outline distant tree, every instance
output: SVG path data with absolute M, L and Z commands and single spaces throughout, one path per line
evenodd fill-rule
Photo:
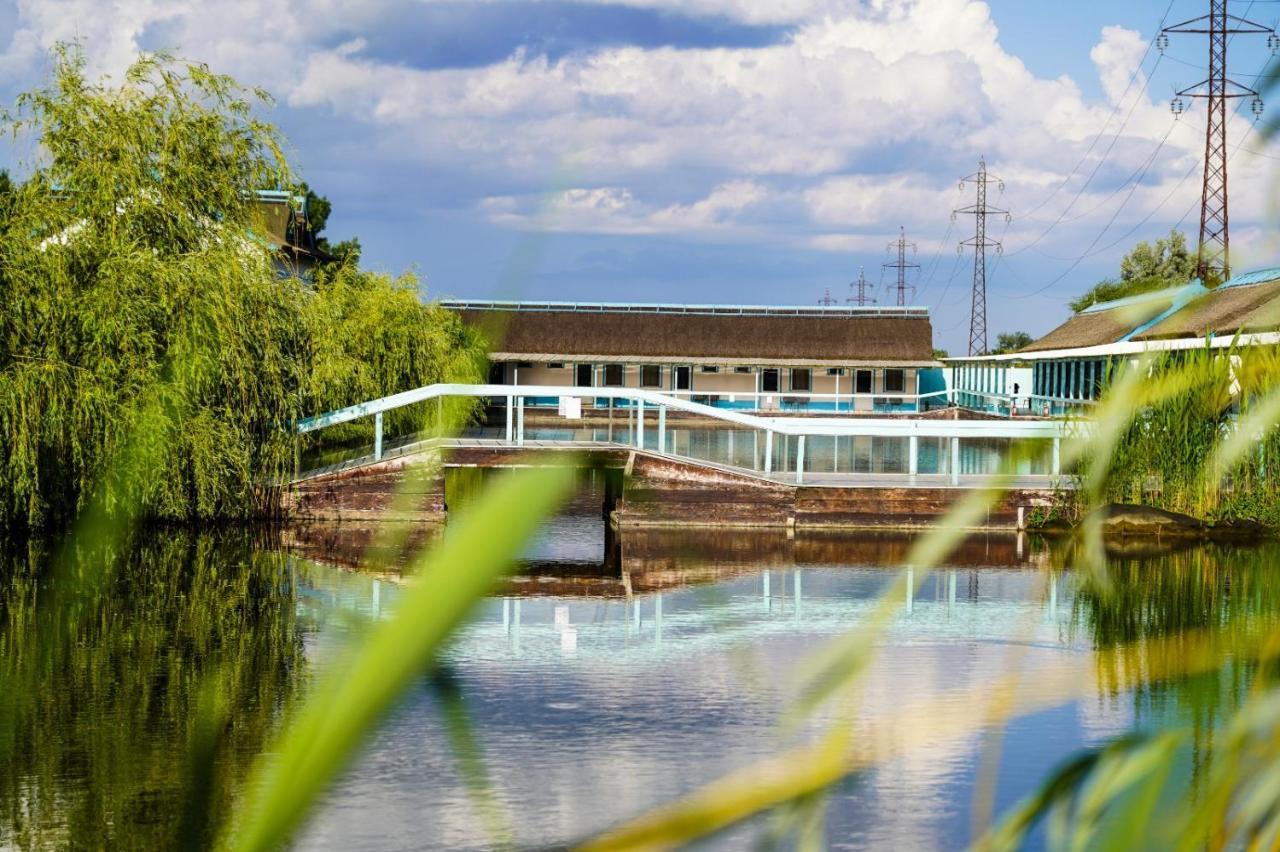
M 996 347 L 988 354 L 1003 354 L 1017 351 L 1031 344 L 1033 340 L 1031 335 L 1022 331 L 1002 333 L 997 336 Z
M 332 210 L 332 204 L 329 199 L 317 193 L 304 181 L 299 188 L 306 199 L 306 208 L 308 225 L 316 242 L 317 248 L 334 258 L 334 266 L 358 266 L 361 254 L 361 247 L 357 237 L 332 243 L 323 234 Z
M 1093 304 L 1154 291 L 1189 282 L 1195 274 L 1196 257 L 1188 250 L 1186 235 L 1172 229 L 1167 237 L 1158 239 L 1152 244 L 1145 241 L 1140 242 L 1121 259 L 1119 279 L 1105 279 L 1068 304 L 1077 313 Z M 1213 286 L 1220 282 L 1206 281 L 1206 286 Z
M 939 360 L 944 359 L 950 357 L 948 351 L 945 349 L 934 348 L 933 352 L 933 356 L 935 360 Z

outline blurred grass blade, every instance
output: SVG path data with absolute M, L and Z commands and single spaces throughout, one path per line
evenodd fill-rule
M 513 563 L 542 520 L 558 506 L 574 484 L 575 471 L 566 467 L 524 469 L 496 479 L 490 488 L 452 524 L 439 544 L 420 560 L 412 590 L 406 595 L 392 618 L 374 628 L 345 664 L 337 666 L 318 688 L 283 734 L 275 760 L 259 759 L 249 786 L 249 809 L 226 845 L 237 850 L 274 850 L 289 840 L 323 790 L 347 764 L 367 734 L 413 679 L 422 674 L 443 642 L 502 573 Z

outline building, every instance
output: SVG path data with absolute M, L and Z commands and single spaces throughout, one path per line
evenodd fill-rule
M 491 344 L 492 383 L 526 386 L 586 386 L 654 389 L 724 408 L 765 411 L 830 412 L 911 412 L 945 404 L 945 391 L 921 383 L 921 371 L 935 369 L 930 318 L 925 308 L 721 306 L 648 304 L 481 301 L 448 301 L 441 303 L 481 329 Z M 538 400 L 534 401 L 554 405 L 554 397 Z
M 960 405 L 988 411 L 1019 411 L 1056 416 L 1086 408 L 1098 399 L 1111 365 L 1147 352 L 1241 345 L 1276 345 L 1280 340 L 1280 267 L 1236 276 L 1211 291 L 1195 280 L 1185 285 L 1090 306 L 1017 353 L 947 359 L 948 385 Z M 1017 375 L 1029 390 L 1019 397 L 1011 391 Z
M 259 190 L 255 193 L 257 212 L 261 218 L 263 234 L 253 233 L 252 236 L 272 248 L 277 273 L 282 277 L 298 277 L 308 279 L 316 264 L 330 259 L 317 245 L 308 223 L 305 196 L 284 190 Z

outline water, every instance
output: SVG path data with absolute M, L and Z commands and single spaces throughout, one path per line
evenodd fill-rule
M 829 709 L 788 734 L 781 727 L 806 659 L 835 636 L 858 626 L 893 582 L 910 542 L 901 536 L 645 530 L 613 536 L 600 521 L 598 497 L 588 492 L 530 546 L 525 571 L 486 602 L 445 653 L 440 671 L 414 687 L 319 808 L 298 843 L 307 849 L 487 848 L 494 824 L 508 823 L 521 845 L 561 844 L 585 837 L 797 743 L 809 742 L 836 718 Z M 93 595 L 75 595 L 38 568 L 49 561 L 39 549 L 10 552 L 0 603 L 0 791 L 0 846 L 172 846 L 209 837 L 234 812 L 247 767 L 351 636 L 393 611 L 404 586 L 394 567 L 371 573 L 354 570 L 367 530 L 152 534 L 129 550 L 128 569 Z M 971 539 L 911 594 L 883 636 L 861 686 L 854 739 L 873 765 L 832 792 L 827 811 L 827 840 L 834 847 L 952 849 L 968 843 L 989 789 L 996 811 L 1006 809 L 1068 755 L 1126 731 L 1195 723 L 1209 731 L 1240 700 L 1250 676 L 1229 649 L 1273 621 L 1280 604 L 1276 546 L 1112 555 L 1110 567 L 1117 594 L 1103 599 L 1082 586 L 1075 557 L 1029 537 L 993 536 Z M 1107 650 L 1190 630 L 1209 631 L 1220 667 L 1201 676 L 1147 682 L 1140 649 L 1112 659 Z M 446 715 L 459 710 L 481 753 L 499 816 L 487 820 L 462 775 Z M 996 682 L 1015 672 L 1037 687 L 1026 690 L 1027 712 L 1007 725 L 986 725 Z M 228 708 L 222 736 L 203 739 L 195 723 L 202 685 L 216 685 Z M 759 818 L 707 843 L 737 848 L 772 828 Z M 105 564 L 110 554 L 89 550 L 74 557 L 81 572 Z M 216 772 L 201 776 L 201 747 L 214 741 Z

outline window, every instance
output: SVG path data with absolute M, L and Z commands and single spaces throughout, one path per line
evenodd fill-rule
M 564 369 L 566 365 L 562 362 L 550 362 L 548 365 L 548 369 Z
M 873 392 L 873 374 L 871 370 L 855 370 L 855 392 L 861 394 L 869 394 Z
M 645 365 L 640 368 L 640 386 L 643 388 L 662 388 L 662 367 L 655 365 Z
M 506 365 L 501 363 L 495 363 L 490 365 L 489 370 L 489 378 L 488 380 L 490 384 L 506 384 Z
M 580 387 L 592 387 L 594 384 L 594 369 L 592 364 L 577 364 L 575 367 L 575 386 Z
M 779 371 L 776 369 L 765 369 L 761 371 L 761 391 L 765 393 L 775 393 L 779 391 Z
M 884 391 L 887 393 L 903 393 L 905 389 L 905 374 L 904 370 L 898 369 L 886 369 L 884 375 Z
M 691 368 L 688 366 L 678 366 L 673 369 L 675 390 L 689 390 L 691 383 Z
M 825 372 L 829 376 L 845 376 L 845 368 L 830 368 Z
M 806 368 L 793 368 L 791 371 L 791 391 L 806 392 L 811 391 L 811 370 Z
M 753 368 L 740 366 L 733 369 L 736 374 L 750 374 L 753 372 Z
M 518 369 L 529 369 L 533 367 L 533 363 L 529 361 L 519 361 L 516 365 Z
M 701 372 L 706 373 L 719 373 L 719 367 L 717 366 L 703 365 L 700 369 Z
M 622 364 L 609 364 L 604 366 L 604 386 L 609 387 L 620 387 L 623 385 L 624 369 Z

